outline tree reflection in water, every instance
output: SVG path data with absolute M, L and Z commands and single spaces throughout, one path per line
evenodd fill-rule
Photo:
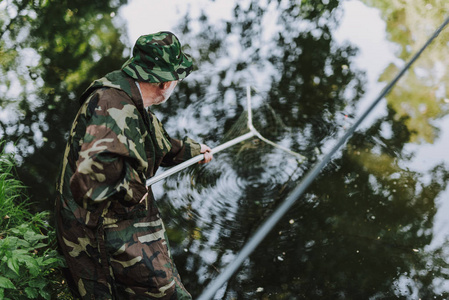
M 232 150 L 213 164 L 196 170 L 194 185 L 179 191 L 180 182 L 192 175 L 192 171 L 169 181 L 164 187 L 164 203 L 172 202 L 171 213 L 189 209 L 189 218 L 173 220 L 173 224 L 188 229 L 177 233 L 178 241 L 177 264 L 184 273 L 184 279 L 194 295 L 198 295 L 209 281 L 223 268 L 242 247 L 257 227 L 287 195 L 310 166 L 341 135 L 355 111 L 356 104 L 363 94 L 364 75 L 350 64 L 357 51 L 352 47 L 335 45 L 330 29 L 338 25 L 339 1 L 323 1 L 320 5 L 304 0 L 301 4 L 276 2 L 278 29 L 267 45 L 262 45 L 264 16 L 271 14 L 270 8 L 253 0 L 249 5 L 236 6 L 234 19 L 221 27 L 210 25 L 205 14 L 198 21 L 202 29 L 198 34 L 190 31 L 191 20 L 184 22 L 183 30 L 188 40 L 194 41 L 191 47 L 201 49 L 196 55 L 200 70 L 214 64 L 214 60 L 228 54 L 232 56 L 231 45 L 240 54 L 213 76 L 203 73 L 183 87 L 179 95 L 188 95 L 173 101 L 159 111 L 169 118 L 169 111 L 176 111 L 192 99 L 199 99 L 213 111 L 203 121 L 200 117 L 200 128 L 211 128 L 210 132 L 199 136 L 218 143 L 221 135 L 231 128 L 222 124 L 232 124 L 244 106 L 243 83 L 263 82 L 264 99 L 280 116 L 291 131 L 273 134 L 269 138 L 286 144 L 309 157 L 309 162 L 300 165 L 286 155 L 259 144 L 254 150 L 246 145 Z M 436 198 L 446 187 L 447 167 L 440 165 L 423 174 L 409 170 L 405 164 L 414 156 L 403 149 L 416 133 L 408 124 L 409 117 L 399 115 L 393 105 L 389 105 L 386 114 L 366 129 L 353 136 L 342 153 L 326 169 L 283 220 L 276 227 L 221 292 L 223 299 L 279 299 L 350 298 L 427 297 L 436 294 L 433 278 L 445 278 L 432 258 L 434 254 L 425 248 L 431 241 Z M 233 103 L 222 95 L 232 95 Z M 201 111 L 201 105 L 194 105 L 196 111 Z M 260 74 L 268 76 L 260 80 Z

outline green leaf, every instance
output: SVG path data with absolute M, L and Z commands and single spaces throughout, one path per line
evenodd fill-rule
M 25 263 L 25 264 L 29 271 L 32 276 L 36 276 L 40 273 L 40 269 L 39 265 L 36 260 L 31 255 L 27 254 L 28 255 L 21 255 L 17 257 L 18 261 L 21 262 Z
M 21 231 L 20 230 L 16 228 L 13 228 L 9 231 L 12 231 L 10 232 L 16 235 L 21 235 Z
M 0 288 L 7 289 L 15 289 L 15 288 L 14 284 L 10 281 L 11 280 L 5 277 L 1 276 L 0 277 Z
M 45 260 L 44 260 L 42 264 L 43 265 L 49 265 L 60 261 L 59 260 L 58 258 L 50 258 Z
M 23 236 L 28 229 L 29 231 L 29 225 L 28 223 L 24 223 L 17 227 L 11 229 L 11 232 L 17 236 Z
M 20 238 L 17 242 L 17 247 L 25 248 L 26 249 L 31 247 L 30 243 L 28 241 L 21 239 Z
M 1 247 L 7 249 L 15 249 L 19 240 L 20 239 L 14 236 L 8 236 L 3 240 Z
M 49 294 L 48 292 L 44 290 L 40 290 L 40 292 L 39 292 L 41 296 L 45 299 L 50 300 L 51 298 L 50 292 Z
M 24 289 L 26 294 L 29 299 L 33 299 L 37 298 L 39 294 L 37 289 L 35 288 L 28 287 Z
M 47 237 L 47 236 L 39 234 L 37 234 L 33 231 L 31 230 L 27 230 L 24 234 L 24 239 L 30 242 L 38 241 L 39 240 L 46 239 Z
M 46 285 L 46 279 L 45 279 L 41 277 L 40 278 L 36 278 L 29 281 L 28 284 L 31 287 L 33 287 L 41 289 L 45 287 Z
M 13 257 L 17 257 L 23 255 L 28 254 L 28 251 L 26 250 L 20 249 L 16 249 L 12 251 L 12 255 Z
M 0 274 L 1 275 L 10 279 L 14 281 L 13 282 L 17 279 L 20 278 L 20 275 L 17 274 L 8 267 L 6 263 L 3 265 L 2 266 Z
M 20 269 L 17 258 L 13 256 L 9 259 L 8 259 L 7 263 L 8 267 L 18 275 L 20 275 L 19 272 L 19 267 Z
M 39 243 L 35 245 L 34 248 L 35 249 L 43 248 L 44 247 L 48 246 L 48 244 L 46 243 Z
M 44 265 L 43 260 L 44 262 L 44 257 L 40 256 L 38 256 L 35 258 L 37 263 L 39 264 L 37 265 Z

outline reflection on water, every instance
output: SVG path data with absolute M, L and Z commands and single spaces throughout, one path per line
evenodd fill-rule
M 255 125 L 268 138 L 306 156 L 307 160 L 301 163 L 290 155 L 253 138 L 216 155 L 212 163 L 182 172 L 155 187 L 159 202 L 170 229 L 176 262 L 186 284 L 194 296 L 198 296 L 208 283 L 231 261 L 256 229 L 288 195 L 315 161 L 320 159 L 353 122 L 368 99 L 363 93 L 370 87 L 362 70 L 352 62 L 359 53 L 352 45 L 333 42 L 331 27 L 335 28 L 342 13 L 340 1 L 321 1 L 319 8 L 310 1 L 272 5 L 251 1 L 251 5 L 235 6 L 235 19 L 229 22 L 226 34 L 210 25 L 206 15 L 198 22 L 209 34 L 185 30 L 185 39 L 195 41 L 191 46 L 203 49 L 196 57 L 200 70 L 181 86 L 176 98 L 158 111 L 172 128 L 177 124 L 185 125 L 185 130 L 171 133 L 187 133 L 214 146 L 244 133 L 245 82 L 272 82 L 263 87 L 263 92 L 254 93 L 256 118 Z M 448 172 L 444 165 L 433 164 L 416 172 L 409 168 L 410 162 L 417 162 L 409 146 L 422 132 L 417 132 L 410 117 L 397 111 L 397 93 L 393 93 L 374 118 L 352 137 L 341 153 L 334 159 L 244 264 L 239 271 L 217 294 L 217 299 L 364 299 L 445 297 L 444 247 L 430 250 L 437 199 L 445 189 Z M 202 73 L 200 68 L 214 63 L 209 58 L 226 53 L 228 40 L 235 39 L 255 54 L 245 61 L 237 61 L 213 75 Z M 277 11 L 279 30 L 272 35 L 271 52 L 256 49 L 251 44 L 264 34 L 259 18 L 270 13 L 274 6 Z M 399 91 L 417 83 L 406 79 L 399 86 Z M 272 65 L 266 79 L 252 79 L 265 76 L 262 70 L 268 64 Z

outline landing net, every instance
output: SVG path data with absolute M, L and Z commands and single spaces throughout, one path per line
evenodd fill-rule
M 251 89 L 248 85 L 247 90 L 247 108 L 246 113 L 242 113 L 242 114 L 231 129 L 225 136 L 225 138 L 233 137 L 233 136 L 238 135 L 238 136 L 212 149 L 212 154 L 214 154 L 247 140 L 255 137 L 267 144 L 282 150 L 294 156 L 300 162 L 304 161 L 305 157 L 298 153 L 269 139 L 262 135 L 256 128 L 253 123 L 253 116 L 251 94 Z M 178 165 L 173 167 L 161 174 L 148 179 L 146 183 L 149 186 L 178 172 L 204 159 L 204 155 L 200 154 Z M 269 116 L 271 120 L 270 123 L 267 117 L 263 122 L 267 124 L 274 124 L 277 126 L 269 126 L 270 130 L 276 134 L 277 134 L 276 130 L 281 130 L 286 128 L 281 119 L 276 115 L 271 107 L 265 105 L 265 109 L 268 113 L 263 114 Z M 259 120 L 263 120 L 261 117 Z M 246 133 L 241 133 L 246 131 Z

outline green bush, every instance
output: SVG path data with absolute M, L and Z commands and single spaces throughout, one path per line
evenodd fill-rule
M 55 237 L 54 230 L 48 223 L 48 212 L 33 214 L 28 210 L 30 203 L 25 193 L 25 188 L 21 182 L 14 177 L 14 158 L 10 155 L 1 152 L 0 157 L 0 299 L 68 299 L 69 297 L 59 269 L 63 264 L 63 260 L 55 249 Z
M 13 156 L 4 153 L 0 153 L 0 236 L 5 231 L 12 227 L 17 226 L 30 219 L 33 215 L 27 209 L 29 205 L 25 192 L 25 188 L 22 183 L 13 176 L 14 166 L 14 160 Z

